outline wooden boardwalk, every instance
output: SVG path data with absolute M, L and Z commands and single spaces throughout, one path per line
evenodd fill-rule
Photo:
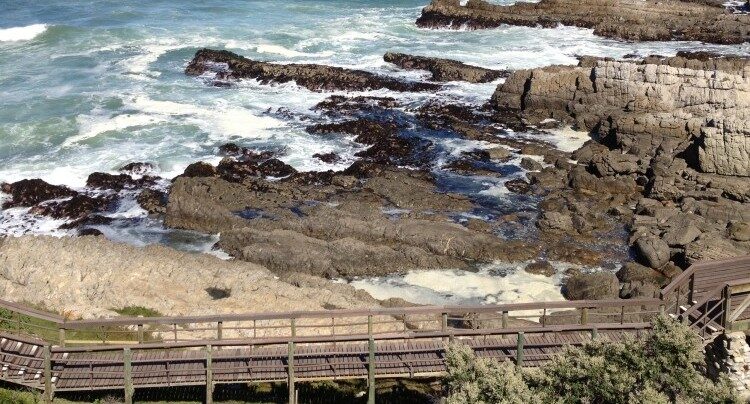
M 0 307 L 15 315 L 0 322 L 0 380 L 45 391 L 47 399 L 56 391 L 125 390 L 126 402 L 131 402 L 134 389 L 181 386 L 207 386 L 206 402 L 211 402 L 213 387 L 218 384 L 284 382 L 289 384 L 291 403 L 296 381 L 367 379 L 372 386 L 377 378 L 411 378 L 443 375 L 445 371 L 445 351 L 450 341 L 469 345 L 481 357 L 513 361 L 519 366 L 534 367 L 544 363 L 567 346 L 584 344 L 594 338 L 613 340 L 649 332 L 653 317 L 662 311 L 686 323 L 707 341 L 725 330 L 746 329 L 750 315 L 750 257 L 725 261 L 696 264 L 663 289 L 659 298 L 620 300 L 553 302 L 464 307 L 423 307 L 371 310 L 345 310 L 217 316 L 136 318 L 72 321 L 9 302 L 0 303 Z

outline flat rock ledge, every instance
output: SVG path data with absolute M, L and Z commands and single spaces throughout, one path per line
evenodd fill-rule
M 441 82 L 454 81 L 464 81 L 472 83 L 485 83 L 494 81 L 498 79 L 507 77 L 510 73 L 504 70 L 495 70 L 469 65 L 459 61 L 448 59 L 420 56 L 389 52 L 384 55 L 384 60 L 406 70 L 425 70 L 431 72 L 432 76 L 432 80 Z
M 223 50 L 202 49 L 196 52 L 195 56 L 185 69 L 186 75 L 197 76 L 208 74 L 213 74 L 213 84 L 217 86 L 229 86 L 232 80 L 249 79 L 256 79 L 264 84 L 294 82 L 298 85 L 313 91 L 333 91 L 337 90 L 358 91 L 381 89 L 386 89 L 403 92 L 420 91 L 433 91 L 439 89 L 439 85 L 431 83 L 410 82 L 382 76 L 364 71 L 312 64 L 279 64 L 252 60 L 231 52 Z
M 109 241 L 102 237 L 69 237 L 26 236 L 0 239 L 0 292 L 5 300 L 29 303 L 55 311 L 68 313 L 72 317 L 92 318 L 117 315 L 111 310 L 131 306 L 140 306 L 155 310 L 165 315 L 202 315 L 228 313 L 269 312 L 304 310 L 322 310 L 333 307 L 342 308 L 364 308 L 379 307 L 378 302 L 366 293 L 358 291 L 348 285 L 336 284 L 305 275 L 293 274 L 280 279 L 262 266 L 240 261 L 224 261 L 209 255 L 182 252 L 162 246 L 139 248 Z M 228 297 L 217 299 L 208 292 L 213 289 L 225 291 Z
M 505 24 L 521 26 L 554 28 L 560 24 L 593 29 L 596 35 L 627 40 L 648 41 L 688 40 L 722 44 L 737 44 L 750 40 L 750 15 L 732 13 L 720 5 L 704 2 L 691 2 L 672 0 L 589 0 L 585 2 L 574 0 L 543 0 L 537 3 L 520 2 L 509 6 L 494 5 L 482 0 L 470 0 L 463 7 L 458 0 L 433 0 L 423 11 L 417 22 L 418 26 L 428 28 L 456 28 L 467 27 L 472 29 L 495 28 Z

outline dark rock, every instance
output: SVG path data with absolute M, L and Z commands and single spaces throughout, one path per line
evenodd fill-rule
M 326 163 L 333 164 L 338 162 L 341 161 L 341 157 L 337 154 L 333 152 L 328 152 L 330 153 L 317 153 L 313 155 L 313 158 L 316 158 Z
M 6 209 L 16 207 L 28 207 L 36 205 L 42 202 L 55 199 L 68 198 L 76 195 L 78 193 L 64 186 L 52 185 L 47 183 L 40 179 L 32 179 L 28 180 L 23 180 L 13 183 L 6 183 L 2 184 L 1 188 L 3 192 L 11 195 L 11 200 L 3 203 L 2 209 Z
M 277 159 L 273 158 L 266 161 L 260 164 L 259 168 L 260 172 L 263 176 L 270 177 L 286 177 L 297 173 L 297 170 L 285 163 Z
M 156 167 L 152 163 L 142 162 L 134 162 L 126 165 L 118 169 L 118 171 L 125 174 L 136 175 L 145 175 L 154 171 Z
M 368 72 L 314 64 L 278 64 L 251 60 L 232 52 L 221 50 L 202 49 L 198 51 L 193 59 L 186 68 L 185 74 L 197 76 L 209 72 L 215 73 L 215 79 L 220 81 L 244 79 L 256 79 L 262 83 L 284 83 L 293 81 L 298 85 L 314 91 L 331 91 L 338 90 L 361 91 L 379 89 L 388 89 L 396 91 L 434 91 L 441 87 L 436 84 L 408 82 L 373 74 Z
M 103 234 L 101 231 L 93 228 L 86 228 L 78 231 L 78 236 L 81 237 L 85 237 L 90 236 L 94 237 L 98 236 L 102 236 Z
M 89 175 L 86 185 L 89 187 L 99 189 L 108 189 L 118 191 L 128 188 L 129 189 L 141 187 L 147 185 L 152 185 L 156 182 L 154 177 L 145 176 L 137 180 L 133 179 L 130 175 L 124 174 L 115 175 L 101 172 L 96 172 Z
M 197 162 L 189 165 L 181 176 L 188 177 L 211 177 L 219 175 L 216 167 L 208 163 L 204 162 Z
M 543 168 L 542 164 L 537 161 L 534 159 L 527 157 L 523 157 L 520 163 L 521 167 L 529 171 L 541 171 Z
M 161 191 L 150 189 L 145 189 L 137 196 L 137 201 L 141 207 L 151 214 L 165 214 L 168 198 L 166 193 Z
M 43 216 L 48 216 L 57 219 L 81 219 L 93 213 L 105 211 L 112 201 L 112 197 L 92 197 L 82 194 L 78 194 L 67 200 L 56 202 L 51 202 L 41 205 L 36 206 L 31 209 L 31 213 Z
M 662 286 L 667 280 L 662 273 L 653 269 L 634 262 L 628 262 L 621 267 L 621 269 L 615 274 L 622 284 L 637 282 L 650 283 L 657 286 Z
M 442 82 L 449 81 L 465 81 L 473 83 L 482 83 L 491 82 L 509 75 L 509 72 L 489 69 L 473 66 L 454 60 L 410 55 L 399 53 L 388 52 L 384 56 L 384 60 L 389 63 L 392 63 L 406 70 L 426 70 L 431 72 L 433 80 Z
M 528 182 L 520 178 L 516 178 L 518 179 L 513 179 L 505 182 L 504 184 L 507 189 L 512 192 L 520 194 L 527 194 L 531 192 L 531 186 Z

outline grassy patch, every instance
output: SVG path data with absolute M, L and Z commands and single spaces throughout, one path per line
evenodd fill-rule
M 110 309 L 113 311 L 122 316 L 131 317 L 159 317 L 163 315 L 156 310 L 148 308 L 141 306 L 128 306 L 118 309 Z

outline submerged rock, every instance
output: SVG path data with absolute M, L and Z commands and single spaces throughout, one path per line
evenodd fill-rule
M 293 81 L 298 85 L 314 91 L 330 91 L 339 90 L 360 91 L 380 89 L 387 89 L 395 91 L 433 91 L 439 89 L 438 85 L 426 83 L 409 82 L 373 74 L 368 72 L 314 64 L 278 64 L 251 60 L 232 52 L 221 50 L 202 49 L 198 51 L 193 59 L 184 70 L 187 75 L 198 76 L 207 73 L 213 73 L 216 80 L 256 79 L 262 83 L 284 83 Z
M 384 56 L 385 61 L 396 65 L 407 70 L 426 70 L 431 72 L 433 80 L 442 82 L 453 81 L 466 81 L 472 83 L 482 83 L 491 82 L 509 75 L 508 71 L 495 70 L 469 65 L 458 61 L 447 59 L 411 55 L 399 53 L 388 52 Z

